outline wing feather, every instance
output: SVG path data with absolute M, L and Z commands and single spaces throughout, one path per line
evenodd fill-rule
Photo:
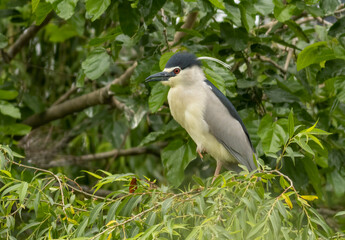
M 256 169 L 253 159 L 254 150 L 247 131 L 239 115 L 232 104 L 212 83 L 207 80 L 204 81 L 210 86 L 208 97 L 204 114 L 204 118 L 208 125 L 210 133 L 222 144 L 239 163 L 246 166 L 251 171 Z

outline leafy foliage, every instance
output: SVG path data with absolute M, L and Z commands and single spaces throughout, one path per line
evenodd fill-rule
M 305 1 L 255 0 L 196 0 L 188 1 L 166 0 L 88 0 L 84 1 L 72 0 L 2 0 L 0 4 L 0 148 L 1 173 L 0 182 L 1 205 L 0 239 L 46 239 L 59 238 L 72 239 L 167 238 L 194 239 L 261 238 L 272 239 L 289 238 L 304 239 L 340 237 L 345 230 L 344 204 L 345 188 L 345 106 L 345 27 L 344 4 L 336 0 Z M 260 163 L 265 166 L 263 172 L 250 174 L 226 172 L 211 185 L 209 177 L 213 174 L 215 163 L 207 154 L 204 161 L 196 158 L 195 145 L 188 135 L 171 117 L 166 100 L 168 88 L 156 83 L 144 84 L 145 77 L 162 70 L 173 52 L 185 50 L 224 61 L 228 68 L 207 60 L 202 60 L 205 76 L 232 101 L 248 129 Z
M 165 186 L 158 187 L 152 182 L 145 180 L 136 181 L 135 191 L 128 193 L 128 186 L 137 175 L 131 174 L 112 174 L 102 170 L 103 177 L 96 173 L 87 172 L 92 176 L 99 179 L 92 194 L 86 192 L 74 181 L 63 175 L 56 175 L 49 171 L 28 166 L 10 160 L 10 165 L 7 170 L 1 170 L 1 181 L 4 185 L 1 189 L 1 212 L 4 213 L 1 234 L 2 238 L 8 238 L 14 234 L 17 238 L 38 239 L 46 237 L 50 238 L 75 239 L 145 239 L 151 237 L 158 238 L 207 239 L 212 238 L 225 239 L 229 238 L 244 239 L 259 238 L 264 239 L 287 239 L 326 238 L 331 235 L 331 230 L 316 211 L 310 207 L 308 201 L 313 201 L 317 196 L 302 196 L 297 193 L 290 178 L 275 170 L 253 175 L 246 172 L 237 173 L 229 172 L 220 176 L 211 184 L 211 178 L 205 180 L 195 177 L 193 187 L 183 192 L 175 193 Z M 109 194 L 105 197 L 99 196 L 97 192 L 103 185 L 119 182 L 124 183 L 122 188 Z M 281 194 L 274 196 L 263 189 L 270 185 L 275 185 L 280 188 Z M 19 219 L 27 218 L 30 214 L 31 221 L 24 226 Z M 20 177 L 12 175 L 17 173 L 18 167 L 24 170 Z M 7 152 L 8 158 L 13 159 L 12 152 Z M 25 171 L 31 169 L 37 170 L 35 174 L 31 171 Z M 2 151 L 8 148 L 2 146 Z

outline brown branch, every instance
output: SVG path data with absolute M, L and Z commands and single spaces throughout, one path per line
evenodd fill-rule
M 271 64 L 278 69 L 284 74 L 286 74 L 286 70 L 280 66 L 275 62 L 271 59 L 264 56 L 256 55 L 257 56 L 253 59 L 257 59 L 261 61 L 270 63 Z
M 185 22 L 182 26 L 181 29 L 192 29 L 195 23 L 197 18 L 198 12 L 196 11 L 197 12 L 193 12 L 189 13 L 187 17 L 186 18 Z M 178 43 L 186 34 L 186 32 L 176 32 L 173 41 L 169 42 L 169 47 L 174 45 Z M 163 51 L 167 49 L 165 48 L 164 48 Z
M 25 165 L 14 161 L 10 161 L 11 163 L 24 168 L 31 169 L 42 172 L 52 175 L 56 180 L 59 186 L 61 196 L 61 200 L 62 204 L 61 203 L 62 209 L 66 217 L 68 216 L 65 210 L 66 207 L 64 199 L 63 186 L 61 181 L 59 177 L 60 176 L 58 176 L 52 172 L 48 170 L 43 169 L 34 167 L 32 166 Z
M 78 88 L 74 85 L 72 85 L 72 86 L 68 91 L 58 98 L 59 99 L 55 101 L 51 106 L 60 104 L 65 101 L 76 91 L 77 91 Z
M 338 7 L 338 9 L 333 13 L 335 14 L 339 14 L 345 11 L 345 7 L 344 9 L 345 5 L 344 2 L 342 5 L 341 3 Z
M 134 148 L 126 149 L 117 149 L 110 151 L 100 153 L 83 155 L 81 156 L 63 156 L 50 162 L 46 167 L 52 167 L 63 166 L 81 164 L 85 164 L 85 162 L 110 158 L 115 158 L 121 156 L 132 156 L 146 154 L 151 154 L 159 156 L 159 151 L 151 147 L 132 147 Z M 166 146 L 162 144 L 158 146 L 162 146 Z
M 41 126 L 54 120 L 62 118 L 70 114 L 81 111 L 89 107 L 102 104 L 108 103 L 112 96 L 112 94 L 109 90 L 112 84 L 124 84 L 130 77 L 133 73 L 136 66 L 137 66 L 137 62 L 133 62 L 135 63 L 125 71 L 125 73 L 106 86 L 102 88 L 75 98 L 69 100 L 57 105 L 53 105 L 45 111 L 41 113 L 32 115 L 24 121 L 24 123 L 35 128 Z
M 9 48 L 7 52 L 9 62 L 10 61 L 11 61 L 22 48 L 27 45 L 30 40 L 36 35 L 39 30 L 49 23 L 53 16 L 53 13 L 49 13 L 51 14 L 48 14 L 44 21 L 39 25 L 35 25 L 35 24 L 32 25 L 21 35 L 20 36 Z

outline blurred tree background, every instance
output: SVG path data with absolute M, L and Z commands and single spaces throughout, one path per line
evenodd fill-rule
M 0 195 L 0 239 L 266 239 L 291 239 L 342 238 L 345 229 L 345 5 L 338 0 L 306 0 L 285 1 L 279 0 L 117 0 L 0 0 Z M 205 75 L 232 101 L 248 129 L 260 162 L 267 166 L 264 172 L 254 174 L 225 172 L 214 184 L 209 183 L 215 167 L 215 161 L 208 157 L 202 161 L 195 154 L 195 145 L 188 135 L 171 117 L 166 99 L 168 89 L 159 83 L 144 84 L 146 77 L 163 69 L 168 59 L 175 51 L 188 51 L 197 55 L 217 58 L 230 65 L 228 69 L 214 62 L 202 60 Z

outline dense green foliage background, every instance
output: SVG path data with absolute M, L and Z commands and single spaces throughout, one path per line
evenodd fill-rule
M 345 229 L 345 5 L 337 0 L 282 1 L 278 0 L 191 0 L 187 1 L 153 0 L 31 0 L 0 0 L 0 195 L 0 239 L 266 239 L 290 239 L 343 238 Z M 263 173 L 239 173 L 225 172 L 211 185 L 215 162 L 207 155 L 203 162 L 195 154 L 195 145 L 186 132 L 172 119 L 166 100 L 168 89 L 159 83 L 145 84 L 144 79 L 151 74 L 162 70 L 167 60 L 175 51 L 188 51 L 200 56 L 214 57 L 230 65 L 228 69 L 212 61 L 202 60 L 205 74 L 234 104 L 248 129 L 261 164 L 266 166 Z

